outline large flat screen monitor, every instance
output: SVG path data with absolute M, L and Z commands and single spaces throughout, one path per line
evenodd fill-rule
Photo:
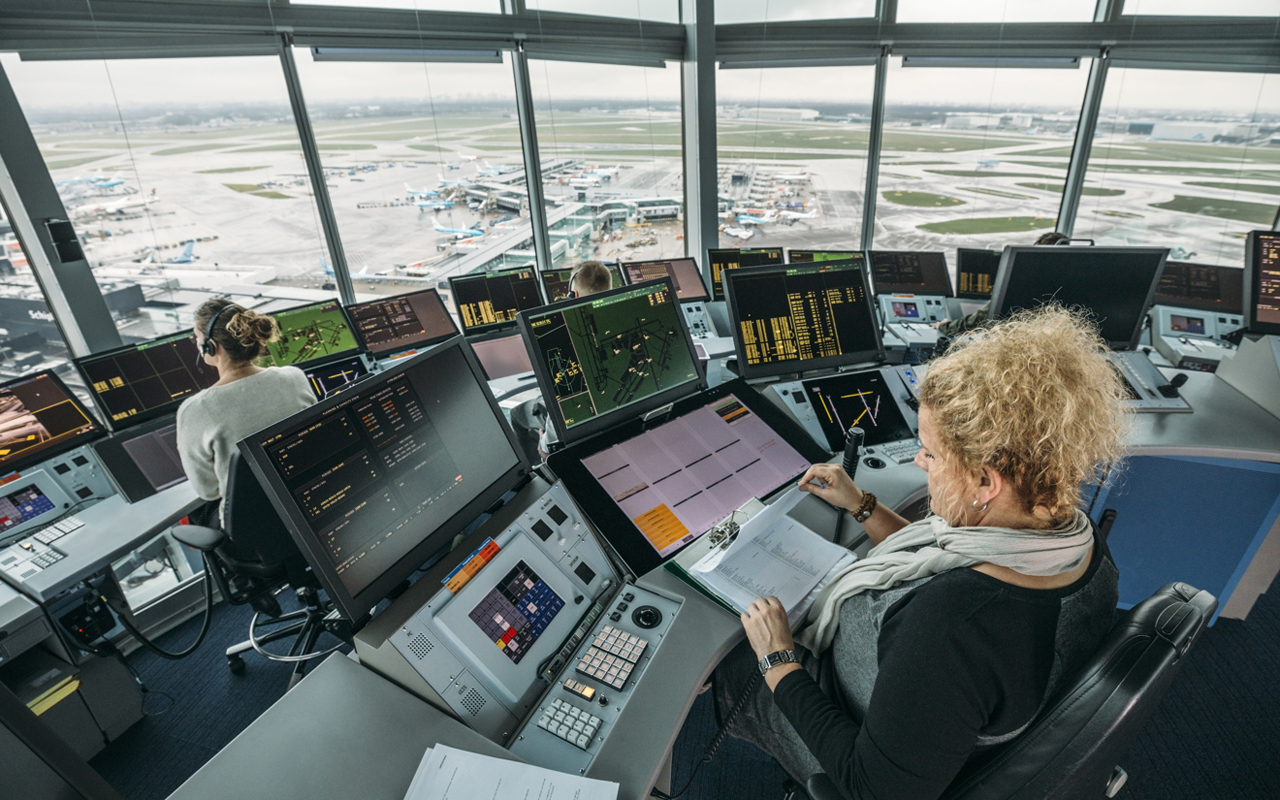
M 394 365 L 370 379 L 243 440 L 239 447 L 327 592 L 347 619 L 361 621 L 371 608 L 518 482 L 529 467 L 497 404 L 487 390 L 480 369 L 461 337 Z
M 871 251 L 869 255 L 870 265 L 870 289 L 877 294 L 907 294 L 951 297 L 952 289 L 944 253 L 928 251 Z
M 214 384 L 219 378 L 217 370 L 205 364 L 189 331 L 127 346 L 75 360 L 76 364 L 97 404 L 102 410 L 111 428 L 118 431 L 172 412 L 189 396 Z
M 1002 252 L 967 248 L 957 248 L 957 280 L 955 297 L 963 299 L 978 300 L 990 300 L 1002 256 Z
M 364 348 L 375 357 L 383 357 L 407 350 L 436 344 L 458 333 L 452 319 L 435 289 L 427 289 L 421 291 L 348 306 L 347 311 Z
M 95 444 L 94 449 L 116 486 L 129 503 L 134 503 L 187 480 L 176 442 L 176 422 L 171 415 L 130 429 Z
M 999 319 L 1019 310 L 1030 309 L 1052 302 L 1086 310 L 1099 325 L 1101 335 L 1113 350 L 1130 350 L 1137 346 L 1145 316 L 1152 303 L 1158 280 L 1168 253 L 1168 248 L 1113 247 L 1011 246 L 1005 248 L 990 308 L 991 319 Z
M 1280 335 L 1280 233 L 1265 231 L 1252 231 L 1247 241 L 1244 310 L 1246 328 L 1250 333 Z
M 320 359 L 327 359 L 359 351 L 360 347 L 344 309 L 336 299 L 294 307 L 270 313 L 280 327 L 278 340 L 268 344 L 268 354 L 256 361 L 262 367 L 299 365 Z
M 705 384 L 694 346 L 668 278 L 636 286 L 567 301 L 520 314 L 520 323 L 532 365 L 560 440 L 566 443 L 602 431 L 622 417 L 643 414 L 677 398 L 700 390 Z
M 643 261 L 622 263 L 622 267 L 630 284 L 637 284 L 652 280 L 661 279 L 664 275 L 670 278 L 679 301 L 707 301 L 709 296 L 695 260 L 690 258 Z
M 1244 286 L 1244 269 L 1237 267 L 1227 267 L 1167 261 L 1157 286 L 1154 304 L 1231 314 L 1241 314 L 1243 310 Z
M 820 262 L 726 273 L 729 316 L 732 322 L 739 374 L 747 379 L 882 360 L 883 352 L 873 304 L 866 287 L 866 273 L 860 260 L 837 262 Z
M 865 255 L 860 251 L 827 251 L 792 249 L 788 248 L 788 262 L 793 264 L 826 261 L 840 261 L 861 258 Z
M 449 278 L 451 293 L 465 334 L 469 335 L 488 332 L 515 326 L 518 313 L 523 310 L 537 308 L 543 304 L 538 285 L 538 279 L 533 266 L 511 270 L 463 275 Z
M 531 372 L 533 368 L 523 337 L 518 333 L 510 335 L 469 341 L 481 365 L 488 380 L 492 381 L 518 374 Z
M 572 268 L 545 270 L 541 272 L 542 280 L 546 295 L 547 302 L 557 302 L 570 297 L 571 287 L 571 279 L 577 267 Z M 605 265 L 611 277 L 611 290 L 626 286 L 626 281 L 618 264 Z
M 100 425 L 80 403 L 53 371 L 43 371 L 0 384 L 0 476 L 22 469 L 102 437 L 104 432 Z
M 783 249 L 779 248 L 759 249 L 711 249 L 707 251 L 712 284 L 712 299 L 718 301 L 725 297 L 722 279 L 723 272 L 727 270 L 780 265 L 784 263 Z

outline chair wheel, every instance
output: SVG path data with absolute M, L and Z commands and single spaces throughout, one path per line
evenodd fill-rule
M 227 665 L 233 675 L 241 675 L 245 673 L 246 667 L 243 658 L 238 655 L 227 656 Z

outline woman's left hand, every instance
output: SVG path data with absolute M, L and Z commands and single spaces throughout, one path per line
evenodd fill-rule
M 795 646 L 785 610 L 778 598 L 771 596 L 767 598 L 757 598 L 740 617 L 750 643 L 758 659 L 782 650 L 793 650 Z

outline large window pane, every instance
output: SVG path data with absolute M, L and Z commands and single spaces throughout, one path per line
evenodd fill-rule
M 715 0 L 716 24 L 724 24 L 797 20 L 811 20 L 874 17 L 876 12 L 876 0 Z
M 447 11 L 481 13 L 501 13 L 501 6 L 499 0 L 290 0 L 293 5 L 340 6 L 366 8 L 376 8 L 431 11 Z
M 539 60 L 529 64 L 553 253 L 554 266 L 591 258 L 628 261 L 684 255 L 683 198 L 679 70 Z
M 680 21 L 678 0 L 527 0 L 526 7 L 530 14 L 542 11 L 606 16 L 669 22 L 675 23 Z
M 863 197 L 865 189 L 869 123 L 874 80 L 874 66 L 776 69 L 720 70 L 717 74 L 717 143 L 721 221 L 720 247 L 857 248 L 860 243 Z
M 1086 22 L 1093 20 L 1096 4 L 1095 0 L 962 0 L 899 0 L 897 18 L 899 22 L 1032 22 L 1065 21 Z
M 80 236 L 99 285 L 127 342 L 191 327 L 195 306 L 214 294 L 232 294 L 239 301 L 262 308 L 331 295 L 320 267 L 324 245 L 279 62 L 273 57 L 51 62 L 23 62 L 13 55 L 0 55 L 47 165 Z
M 1248 230 L 1271 227 L 1280 201 L 1280 148 L 1273 143 L 1280 120 L 1280 77 L 1271 75 L 1128 69 L 1109 70 L 1096 139 L 1093 145 L 1074 235 L 1095 239 L 1099 244 L 1156 245 L 1172 247 L 1172 259 L 1212 264 L 1243 265 L 1244 240 Z
M 1088 62 L 1077 69 L 951 68 L 904 68 L 898 58 L 891 60 L 886 92 L 887 104 L 874 245 L 876 249 L 945 250 L 953 270 L 955 247 L 1000 248 L 1007 244 L 1031 244 L 1039 234 L 1054 229 L 1077 119 L 1088 74 Z
M 1125 0 L 1123 14 L 1140 15 L 1229 16 L 1273 16 L 1280 15 L 1280 0 L 1221 0 L 1217 2 L 1204 2 L 1204 0 Z

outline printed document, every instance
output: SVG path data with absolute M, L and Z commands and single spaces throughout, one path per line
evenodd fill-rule
M 486 756 L 441 745 L 437 745 L 427 750 L 409 787 L 405 800 L 522 800 L 617 800 L 618 783 L 584 778 L 526 764 L 522 762 Z

